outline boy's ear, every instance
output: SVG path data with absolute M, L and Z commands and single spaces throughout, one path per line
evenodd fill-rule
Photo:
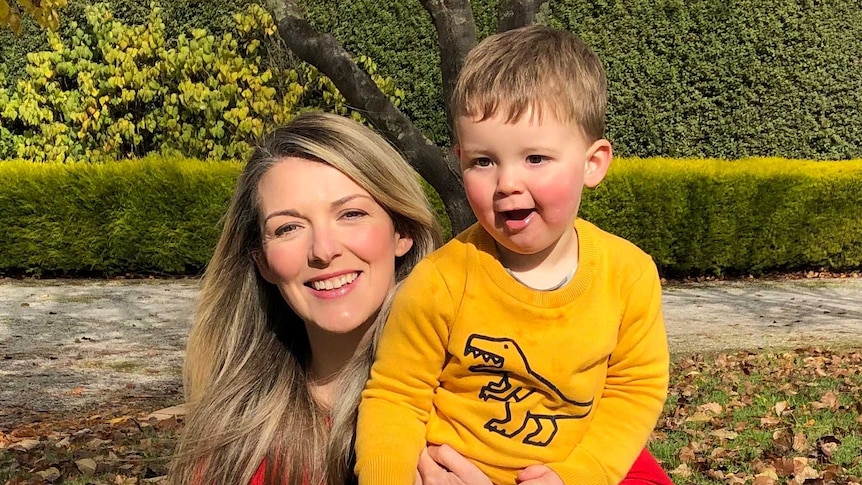
M 593 143 L 587 151 L 587 160 L 585 166 L 584 181 L 584 185 L 590 188 L 597 186 L 605 177 L 610 166 L 613 156 L 612 144 L 607 139 L 599 139 Z
M 456 143 L 452 148 L 454 154 L 460 161 L 461 155 L 461 151 L 460 146 L 461 145 Z

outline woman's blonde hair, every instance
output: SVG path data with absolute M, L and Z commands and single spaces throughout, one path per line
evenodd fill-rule
M 253 259 L 262 251 L 258 188 L 261 178 L 270 168 L 287 157 L 297 157 L 328 164 L 342 172 L 367 191 L 387 211 L 400 235 L 413 238 L 412 250 L 396 260 L 396 280 L 401 281 L 419 260 L 440 243 L 440 230 L 415 173 L 394 148 L 373 131 L 349 119 L 327 113 L 305 113 L 269 135 L 255 151 L 239 177 L 215 251 L 204 274 L 194 322 L 189 338 L 184 374 L 185 393 L 190 408 L 169 476 L 171 484 L 248 484 L 263 460 L 267 462 L 267 484 L 340 484 L 352 482 L 353 438 L 359 396 L 368 374 L 375 338 L 368 341 L 339 375 L 339 401 L 326 410 L 311 397 L 308 378 L 310 350 L 305 327 L 274 285 L 267 283 L 259 273 Z M 388 298 L 375 321 L 375 335 L 388 311 Z

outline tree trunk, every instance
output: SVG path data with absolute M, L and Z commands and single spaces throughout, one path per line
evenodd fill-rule
M 453 233 L 457 234 L 475 221 L 464 194 L 457 160 L 426 137 L 379 89 L 369 75 L 357 66 L 350 55 L 333 36 L 316 31 L 306 20 L 302 9 L 295 0 L 267 0 L 268 6 L 282 38 L 294 54 L 315 67 L 332 80 L 346 100 L 361 111 L 364 115 L 406 158 L 418 173 L 439 193 L 451 222 Z
M 437 33 L 441 61 L 442 87 L 447 118 L 451 132 L 454 127 L 450 103 L 452 92 L 467 53 L 477 44 L 476 28 L 471 6 L 469 0 L 421 0 L 422 5 L 430 15 Z

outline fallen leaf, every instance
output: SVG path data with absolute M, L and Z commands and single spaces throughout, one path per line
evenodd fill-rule
M 704 404 L 697 407 L 698 411 L 710 412 L 714 414 L 719 414 L 723 411 L 723 407 L 719 403 L 715 402 Z
M 788 458 L 779 458 L 773 461 L 773 463 L 780 478 L 791 475 L 795 472 L 794 461 Z
M 777 403 L 776 403 L 773 408 L 776 414 L 779 416 L 789 407 L 787 401 L 781 401 Z
M 761 417 L 760 419 L 761 425 L 766 426 L 774 426 L 780 423 L 779 419 L 771 416 L 767 416 L 765 417 Z
M 820 473 L 813 468 L 809 466 L 805 466 L 801 472 L 795 474 L 794 477 L 797 480 L 801 480 L 816 479 L 820 477 Z
M 698 411 L 693 414 L 687 418 L 686 418 L 685 422 L 707 422 L 712 420 L 712 416 L 704 412 Z
M 726 428 L 719 428 L 721 429 L 714 430 L 709 433 L 712 437 L 713 436 L 717 437 L 721 439 L 726 439 L 730 440 L 735 439 L 738 435 L 738 433 L 731 431 Z
M 715 447 L 710 453 L 710 457 L 714 459 L 719 459 L 723 458 L 726 454 L 726 449 L 722 447 Z
M 184 416 L 188 410 L 184 404 L 180 405 L 174 406 L 155 411 L 147 416 L 145 420 L 155 419 L 158 421 L 162 421 L 168 419 L 172 417 L 180 416 Z
M 840 446 L 841 442 L 837 437 L 829 435 L 831 436 L 824 436 L 818 439 L 817 443 L 820 450 L 827 458 L 831 458 L 835 450 Z
M 810 448 L 807 438 L 804 434 L 799 433 L 794 436 L 792 446 L 793 450 L 801 453 L 809 450 Z
M 679 454 L 679 458 L 681 462 L 691 462 L 695 461 L 696 456 L 694 451 L 691 447 L 685 446 L 681 448 Z
M 669 472 L 671 475 L 678 476 L 682 478 L 687 478 L 691 476 L 692 472 L 690 468 L 684 463 Z
M 91 458 L 86 458 L 75 461 L 76 466 L 81 473 L 86 476 L 90 476 L 94 475 L 97 469 L 97 463 Z
M 60 478 L 61 475 L 59 470 L 55 467 L 51 467 L 45 470 L 36 473 L 41 476 L 44 480 L 49 482 L 53 482 Z
M 24 439 L 13 444 L 10 449 L 18 451 L 29 451 L 35 448 L 40 445 L 40 441 L 33 439 Z
M 765 475 L 756 475 L 752 485 L 774 485 L 777 483 L 777 479 L 773 479 L 772 477 Z
M 164 431 L 168 431 L 176 429 L 180 427 L 179 421 L 178 421 L 176 415 L 169 418 L 158 422 L 157 422 L 155 426 L 158 430 Z

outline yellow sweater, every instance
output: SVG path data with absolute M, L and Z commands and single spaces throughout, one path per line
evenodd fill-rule
M 573 279 L 561 288 L 550 291 L 531 290 L 514 279 L 499 262 L 492 237 L 476 224 L 419 263 L 398 292 L 381 339 L 359 410 L 356 469 L 361 485 L 413 485 L 419 454 L 426 443 L 448 444 L 473 462 L 497 484 L 514 484 L 517 473 L 531 464 L 547 464 L 569 485 L 616 484 L 623 478 L 648 439 L 660 413 L 667 392 L 669 356 L 661 309 L 660 281 L 652 259 L 632 244 L 580 219 L 574 224 L 579 238 L 579 264 Z

